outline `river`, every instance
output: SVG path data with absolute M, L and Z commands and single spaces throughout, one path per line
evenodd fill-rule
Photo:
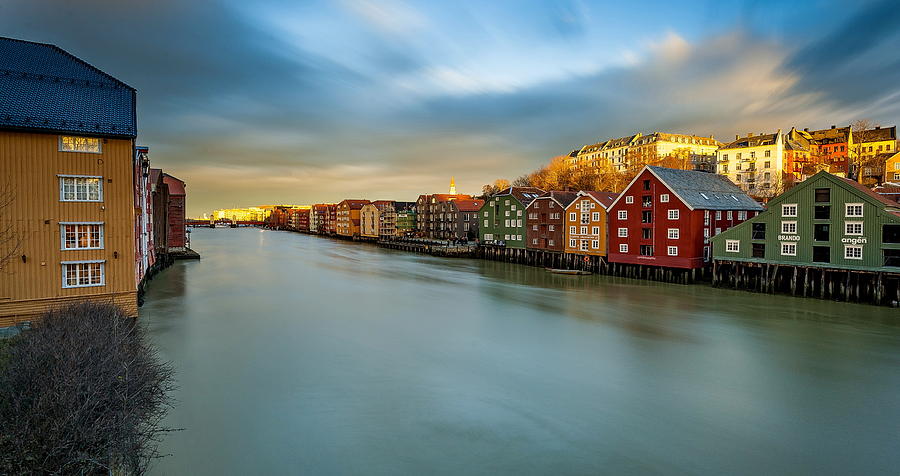
M 194 229 L 191 246 L 203 255 L 202 261 L 176 263 L 153 279 L 140 312 L 163 358 L 176 365 L 179 390 L 167 424 L 184 430 L 166 435 L 152 474 L 189 475 L 309 474 L 389 475 L 494 474 L 896 474 L 900 464 L 900 311 L 895 309 L 597 276 L 560 276 L 537 268 L 479 260 L 435 258 L 301 234 L 250 229 Z

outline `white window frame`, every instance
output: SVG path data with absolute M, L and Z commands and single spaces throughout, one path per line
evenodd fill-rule
M 595 249 L 599 249 L 599 240 L 591 240 L 591 248 L 597 250 Z
M 619 252 L 622 253 L 628 253 L 628 244 L 624 244 L 624 243 L 619 245 Z
M 862 218 L 864 215 L 864 203 L 845 203 L 845 217 L 850 218 Z M 859 207 L 860 214 L 856 215 L 850 215 L 851 207 Z
M 598 226 L 592 226 L 591 229 L 591 235 L 599 235 L 600 233 L 600 227 Z
M 634 197 L 631 195 L 625 197 L 625 203 L 628 204 L 633 204 L 634 202 Z
M 627 220 L 627 210 L 619 210 L 617 213 L 617 218 L 620 220 Z
M 780 242 L 781 246 L 780 253 L 783 256 L 796 256 L 797 246 L 797 242 Z M 786 253 L 786 246 L 793 250 Z
M 668 219 L 671 220 L 676 220 L 680 219 L 680 210 L 676 209 L 669 209 L 668 212 Z
M 77 261 L 61 261 L 61 282 L 62 288 L 73 288 L 94 287 L 105 286 L 105 260 L 81 260 Z M 96 264 L 100 264 L 100 283 L 82 284 L 76 284 L 72 285 L 68 284 L 66 269 L 68 265 L 91 264 Z M 76 273 L 76 281 L 77 279 L 77 271 Z
M 679 239 L 680 235 L 680 229 L 678 228 L 670 228 L 667 230 L 668 238 L 669 239 Z
M 570 212 L 569 215 L 569 220 L 571 221 L 575 221 L 577 220 L 577 216 L 576 212 Z
M 844 221 L 844 235 L 852 235 L 859 236 L 863 235 L 864 226 L 864 222 L 860 221 Z M 859 231 L 857 232 L 851 232 L 849 228 L 852 227 L 858 227 Z
M 598 212 L 592 212 L 591 216 L 591 220 L 594 221 L 599 221 L 600 219 L 600 213 Z
M 659 198 L 659 201 L 662 203 L 668 203 L 669 201 L 669 194 L 661 194 Z
M 781 234 L 789 234 L 793 235 L 797 234 L 797 221 L 793 220 L 786 221 L 780 221 L 781 227 Z M 787 230 L 785 226 L 790 226 L 794 229 L 791 231 Z
M 844 245 L 844 259 L 855 260 L 863 260 L 863 247 L 858 245 Z M 851 256 L 848 252 L 852 250 L 858 250 L 859 256 Z
M 782 209 L 781 217 L 791 217 L 796 218 L 798 211 L 798 203 L 786 203 L 781 205 L 781 211 Z
M 102 140 L 101 138 L 85 136 L 69 135 L 58 135 L 58 151 L 61 152 L 86 153 L 98 154 L 102 154 Z M 64 147 L 64 137 L 70 137 L 76 139 L 82 139 L 93 140 L 97 141 L 97 150 L 87 150 L 74 148 L 70 149 Z
M 725 240 L 726 245 L 725 250 L 726 252 L 733 253 L 739 253 L 740 251 L 740 240 Z
M 59 180 L 59 202 L 103 202 L 103 177 L 101 176 L 78 175 L 58 174 L 57 176 Z M 89 199 L 81 200 L 77 199 L 78 187 L 77 179 L 98 179 L 98 199 L 94 200 Z M 72 186 L 74 187 L 76 199 L 66 199 L 64 191 L 65 179 L 76 179 Z
M 668 246 L 667 248 L 667 252 L 668 256 L 678 256 L 678 247 L 676 246 Z
M 63 251 L 105 249 L 105 243 L 104 222 L 59 222 L 60 238 L 60 250 Z M 80 247 L 66 248 L 66 232 L 65 230 L 66 226 L 99 226 L 99 246 L 95 247 Z M 76 242 L 79 233 L 76 227 Z
M 569 227 L 569 233 L 573 235 L 577 234 L 577 227 L 573 225 Z
M 624 227 L 620 227 L 617 232 L 618 234 L 617 236 L 621 238 L 627 238 L 628 236 L 628 229 Z
M 570 239 L 569 242 L 569 247 L 574 249 L 575 248 L 577 247 L 577 240 L 575 239 Z

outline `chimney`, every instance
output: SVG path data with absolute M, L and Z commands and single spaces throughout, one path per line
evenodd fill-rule
M 804 132 L 809 132 L 809 128 L 807 127 L 808 128 L 804 128 Z
M 735 140 L 739 140 L 741 138 L 740 135 L 736 134 L 735 136 Z
M 831 125 L 831 129 L 835 129 L 837 127 L 835 125 Z
M 875 130 L 880 130 L 881 127 L 879 126 L 875 126 Z
M 753 137 L 754 134 L 752 132 L 748 132 L 747 135 L 748 138 Z

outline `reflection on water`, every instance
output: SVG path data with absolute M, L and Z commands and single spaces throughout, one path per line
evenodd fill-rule
M 172 455 L 156 464 L 155 474 L 554 474 L 739 473 L 819 474 L 824 473 L 895 474 L 900 461 L 900 312 L 891 309 L 598 276 L 564 276 L 529 267 L 488 261 L 439 258 L 296 234 L 248 229 L 197 229 L 191 238 L 204 260 L 177 263 L 153 280 L 141 313 L 163 355 L 177 364 L 180 389 L 168 424 L 186 429 L 165 439 L 163 451 Z

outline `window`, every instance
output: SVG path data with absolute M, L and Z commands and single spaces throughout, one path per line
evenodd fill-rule
M 522 210 L 517 210 L 517 214 L 516 215 L 517 217 L 521 217 L 523 213 L 522 214 Z
M 738 240 L 726 240 L 726 252 L 737 253 L 740 251 L 740 241 Z
M 67 288 L 97 286 L 103 286 L 105 283 L 105 263 L 101 260 L 95 261 L 68 261 L 62 262 L 62 287 Z
M 504 212 L 504 216 L 509 217 L 510 215 L 510 210 L 505 210 Z
M 863 235 L 863 222 L 845 222 L 845 228 L 844 235 Z
M 642 239 L 643 239 L 647 240 L 652 239 L 652 228 L 643 228 L 641 229 L 642 233 Z
M 591 244 L 592 249 L 599 249 L 599 240 L 593 240 L 592 239 Z
M 576 228 L 576 226 L 570 226 L 569 229 L 569 233 L 574 235 L 575 234 L 577 233 Z
M 588 240 L 581 240 L 580 244 L 580 248 L 583 252 L 584 251 L 588 250 Z
M 826 205 L 819 205 L 814 207 L 814 218 L 818 220 L 826 220 L 830 219 L 830 206 Z
M 625 199 L 626 204 L 633 204 L 634 202 L 634 197 L 632 196 L 626 196 Z
M 103 225 L 99 223 L 60 223 L 61 241 L 61 250 L 87 249 L 103 249 Z
M 721 220 L 721 211 L 716 211 L 715 216 L 715 220 Z
M 569 215 L 569 220 L 571 221 L 575 221 L 577 218 L 577 216 L 575 212 L 570 212 Z
M 618 228 L 618 237 L 628 237 L 628 229 L 626 228 Z
M 627 218 L 627 211 L 625 210 L 619 210 L 618 213 L 618 219 L 621 220 L 626 220 Z
M 709 238 L 710 234 L 710 229 L 708 228 L 704 228 L 703 230 L 703 234 L 704 238 Z
M 551 225 L 548 225 L 548 231 L 551 232 L 555 231 L 555 226 L 553 224 L 549 224 Z
M 643 190 L 650 190 L 651 186 L 651 181 L 649 180 L 644 180 L 643 183 Z
M 488 217 L 488 211 L 484 211 L 483 215 L 484 217 Z
M 677 228 L 669 228 L 668 231 L 668 238 L 671 239 L 679 239 L 680 234 L 680 230 Z
M 518 241 L 521 241 L 522 239 L 522 235 L 515 235 L 515 239 Z
M 522 227 L 522 223 L 523 223 L 521 219 L 517 219 L 519 220 L 513 220 L 515 223 L 515 225 L 513 226 Z
M 580 234 L 585 235 L 587 234 L 587 226 L 581 226 L 580 229 Z
M 796 256 L 796 243 L 781 243 L 781 255 L 786 256 Z
M 669 246 L 668 245 L 667 250 L 669 256 L 677 256 L 678 254 L 678 247 L 676 246 Z
M 532 241 L 532 245 L 537 245 L 538 240 L 537 238 L 533 238 Z
M 814 241 L 830 241 L 830 224 L 814 224 Z
M 641 214 L 641 223 L 652 223 L 652 211 L 643 211 Z
M 592 211 L 591 216 L 592 221 L 599 221 L 600 219 L 600 213 L 598 212 L 593 212 Z
M 727 218 L 727 220 L 732 220 L 733 218 L 733 212 L 730 210 L 728 210 L 726 214 Z
M 752 243 L 752 257 L 757 258 L 765 258 L 765 243 Z
M 622 253 L 628 253 L 628 245 L 626 244 L 620 244 L 619 247 L 619 252 Z
M 863 217 L 863 203 L 847 203 L 845 206 L 845 217 Z
M 822 263 L 830 263 L 830 247 L 826 246 L 813 246 L 813 256 L 812 261 Z
M 815 202 L 820 203 L 826 203 L 830 202 L 830 188 L 816 188 L 815 191 Z
M 720 227 L 716 227 L 715 230 L 714 236 L 715 235 L 717 235 L 721 233 L 722 229 Z
M 892 244 L 900 243 L 900 225 L 887 224 L 883 225 L 882 240 L 883 243 Z
M 764 153 L 764 157 L 771 157 L 771 150 L 765 150 Z
M 737 216 L 739 218 L 737 219 L 742 221 L 747 219 L 747 211 L 738 211 Z
M 577 240 L 573 239 L 570 239 L 569 242 L 569 247 L 571 248 L 575 248 L 577 245 Z
M 782 204 L 782 217 L 797 217 L 797 204 Z
M 59 136 L 59 151 L 66 152 L 72 152 L 101 153 L 101 142 L 99 138 L 95 138 L 75 136 Z
M 504 224 L 505 227 L 510 227 L 510 221 L 509 219 L 505 219 Z
M 650 207 L 652 204 L 652 197 L 650 196 L 642 196 L 642 207 Z
M 710 222 L 710 214 L 709 210 L 705 210 L 704 213 L 704 226 L 709 226 Z
M 862 246 L 850 245 L 845 245 L 844 250 L 844 258 L 847 259 L 858 260 L 862 260 Z
M 796 234 L 797 230 L 797 221 L 781 221 L 781 234 Z
M 591 229 L 591 234 L 594 235 L 599 235 L 600 233 L 600 227 L 598 226 L 593 226 Z
M 510 236 L 509 234 L 505 234 L 504 237 L 505 240 L 510 240 Z
M 538 231 L 538 225 L 534 224 L 532 227 L 533 232 L 534 231 Z
M 751 151 L 750 153 L 750 157 L 751 159 L 755 159 L 756 158 L 755 151 Z
M 488 220 L 484 220 L 483 226 L 486 228 L 489 226 L 488 223 L 489 221 Z
M 643 256 L 653 256 L 653 246 L 651 245 L 640 245 L 640 255 Z
M 60 201 L 84 201 L 99 202 L 103 200 L 102 191 L 102 177 L 96 176 L 73 176 L 59 175 L 60 187 Z
M 680 217 L 680 211 L 676 209 L 672 209 L 674 210 L 668 210 L 668 219 L 671 220 L 678 220 Z

